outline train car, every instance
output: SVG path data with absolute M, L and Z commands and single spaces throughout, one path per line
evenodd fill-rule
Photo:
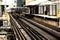
M 10 9 L 11 11 L 12 12 L 20 14 L 23 13 L 28 13 L 29 12 L 29 8 L 25 7 L 14 7 Z

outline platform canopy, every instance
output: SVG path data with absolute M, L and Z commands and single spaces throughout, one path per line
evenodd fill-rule
M 60 1 L 54 1 L 56 2 L 52 2 L 55 3 L 60 3 Z
M 48 0 L 35 0 L 37 1 L 33 1 L 27 4 L 28 5 L 38 5 L 39 3 L 47 1 Z
M 44 1 L 46 2 L 42 2 L 38 5 L 50 5 L 54 3 L 50 1 Z
M 55 2 L 48 1 L 44 1 L 46 2 L 42 2 L 38 5 L 51 5 L 55 4 L 60 3 L 60 1 L 53 1 Z

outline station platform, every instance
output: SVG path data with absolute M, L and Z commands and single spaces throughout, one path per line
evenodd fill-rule
M 33 14 L 29 15 L 31 14 L 25 14 L 26 17 L 34 20 L 38 22 L 43 24 L 43 25 L 47 24 L 46 25 L 54 26 L 51 28 L 55 29 L 58 28 L 58 20 L 56 16 L 51 16 L 45 15 Z
M 56 19 L 58 18 L 56 16 L 52 16 L 44 15 L 37 14 L 33 14 L 31 15 L 38 16 L 47 18 Z
M 53 19 L 51 20 L 59 19 L 55 16 L 50 16 L 46 15 L 34 14 L 25 14 L 25 16 L 27 16 L 34 17 L 32 16 L 40 17 L 48 19 Z

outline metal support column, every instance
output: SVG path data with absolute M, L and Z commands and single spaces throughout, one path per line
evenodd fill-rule
M 50 5 L 50 15 L 52 15 L 52 5 Z

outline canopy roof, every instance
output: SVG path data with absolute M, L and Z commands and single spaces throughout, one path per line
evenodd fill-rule
M 28 5 L 50 5 L 60 3 L 60 1 L 53 1 L 55 2 L 47 1 L 33 1 L 27 4 Z
M 27 4 L 28 5 L 38 5 L 39 3 L 47 1 L 48 0 L 35 0 L 37 1 L 33 1 Z
M 50 2 L 52 1 L 45 1 L 47 2 L 42 2 L 38 5 L 51 5 L 60 3 L 60 1 Z
M 38 5 L 50 5 L 54 3 L 50 1 L 44 1 L 46 2 L 42 2 Z

